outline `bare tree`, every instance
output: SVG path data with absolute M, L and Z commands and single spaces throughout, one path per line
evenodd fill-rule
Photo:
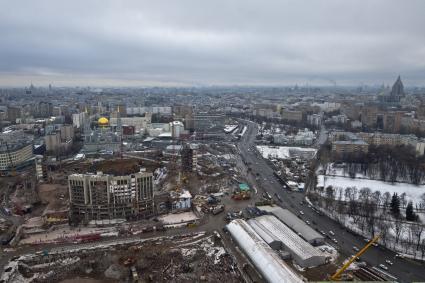
M 382 200 L 383 213 L 385 214 L 390 205 L 391 201 L 391 194 L 389 192 L 385 192 L 383 195 Z
M 399 241 L 400 236 L 403 230 L 403 223 L 400 218 L 396 218 L 394 222 L 394 227 L 393 227 L 395 234 L 395 243 L 397 244 Z
M 416 251 L 419 250 L 420 243 L 422 232 L 423 234 L 424 226 L 421 224 L 411 224 L 409 227 L 410 232 L 412 235 L 412 245 L 414 240 L 415 248 Z
M 325 191 L 326 195 L 325 202 L 326 207 L 328 210 L 335 201 L 335 191 L 332 186 L 328 186 Z
M 423 193 L 420 198 L 420 209 L 425 209 L 425 193 Z
M 386 246 L 387 246 L 388 235 L 388 231 L 390 227 L 390 225 L 385 219 L 383 215 L 382 215 L 378 218 L 378 222 L 377 225 L 379 229 L 381 236 L 382 241 L 385 247 Z
M 400 196 L 400 203 L 403 208 L 405 208 L 407 204 L 406 193 L 403 192 Z
M 425 253 L 425 240 L 424 238 L 421 242 L 420 248 L 421 250 L 421 257 L 423 260 Z

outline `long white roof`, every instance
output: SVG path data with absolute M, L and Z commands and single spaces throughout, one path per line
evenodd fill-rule
M 280 220 L 287 226 L 294 230 L 296 233 L 300 233 L 303 238 L 308 241 L 311 242 L 315 240 L 324 240 L 324 237 L 303 221 L 294 214 L 288 210 L 277 206 L 260 206 L 259 209 L 265 211 L 274 215 Z
M 252 220 L 257 222 L 257 226 L 267 231 L 272 234 L 280 240 L 290 251 L 292 253 L 296 254 L 300 259 L 305 260 L 316 256 L 320 257 L 324 256 L 320 251 L 316 249 L 310 244 L 304 240 L 274 216 L 270 215 L 263 215 Z M 253 227 L 255 231 L 256 228 Z
M 265 279 L 271 283 L 299 283 L 303 282 L 300 276 L 295 273 L 261 238 L 248 224 L 247 222 L 241 219 L 237 219 L 230 222 L 227 226 L 227 228 L 240 247 L 247 255 Z

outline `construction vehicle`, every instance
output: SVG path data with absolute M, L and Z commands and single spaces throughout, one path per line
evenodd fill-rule
M 332 275 L 330 279 L 333 281 L 339 281 L 341 280 L 341 276 L 346 269 L 358 258 L 364 253 L 368 250 L 368 248 L 378 241 L 380 239 L 381 235 L 379 234 L 376 236 L 367 243 L 358 253 L 353 256 L 338 270 Z
M 232 199 L 237 200 L 247 200 L 251 198 L 250 194 L 246 192 L 238 192 L 240 193 L 235 193 L 232 195 Z
M 212 214 L 215 215 L 216 215 L 224 211 L 224 205 L 219 205 L 215 207 L 212 209 Z

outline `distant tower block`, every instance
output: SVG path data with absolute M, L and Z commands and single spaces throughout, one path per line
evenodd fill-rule
M 197 160 L 196 157 L 196 152 L 195 150 L 191 148 L 189 144 L 185 144 L 181 152 L 182 170 L 184 172 L 191 172 L 196 171 Z

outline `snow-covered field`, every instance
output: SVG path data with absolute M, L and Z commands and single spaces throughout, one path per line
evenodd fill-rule
M 363 188 L 369 188 L 373 191 L 371 192 L 380 191 L 381 195 L 388 191 L 391 195 L 396 192 L 399 196 L 400 195 L 405 192 L 406 196 L 406 200 L 409 201 L 411 200 L 414 204 L 421 202 L 421 195 L 425 193 L 425 185 L 415 186 L 417 185 L 406 183 L 392 183 L 380 181 L 379 180 L 361 179 L 357 178 L 355 179 L 339 176 L 328 176 L 318 175 L 319 185 L 322 181 L 325 188 L 331 186 L 335 188 L 341 188 L 344 190 L 348 187 L 355 187 L 359 190 Z
M 313 148 L 292 147 L 282 146 L 257 146 L 257 150 L 262 154 L 263 158 L 270 159 L 276 158 L 281 159 L 286 159 L 294 157 L 298 157 L 311 158 L 316 154 L 317 150 Z

